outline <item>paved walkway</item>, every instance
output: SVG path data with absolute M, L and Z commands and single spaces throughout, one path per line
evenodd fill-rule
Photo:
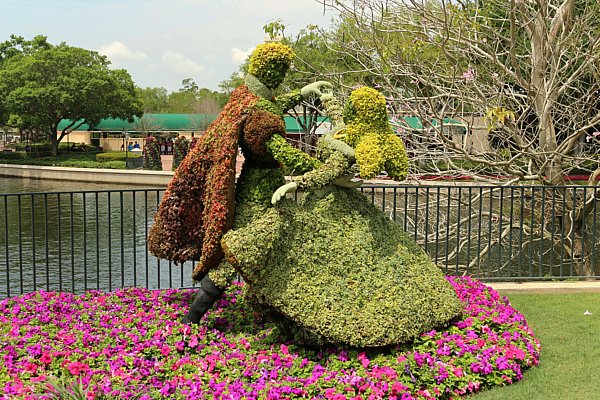
M 504 294 L 511 293 L 537 293 L 560 294 L 565 293 L 600 292 L 600 281 L 553 281 L 551 282 L 509 282 L 511 283 L 499 282 L 487 283 L 485 284 Z

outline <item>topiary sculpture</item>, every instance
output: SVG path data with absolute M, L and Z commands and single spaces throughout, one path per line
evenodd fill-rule
M 400 227 L 372 205 L 365 196 L 355 190 L 329 185 L 333 181 L 339 182 L 354 161 L 354 152 L 349 145 L 325 136 L 318 143 L 321 155 L 325 158 L 319 167 L 293 179 L 275 192 L 272 201 L 277 207 L 270 209 L 250 225 L 229 231 L 222 239 L 222 246 L 230 263 L 234 265 L 249 285 L 252 301 L 262 306 L 268 306 L 269 314 L 284 331 L 301 337 L 306 343 L 318 345 L 329 343 L 362 347 L 376 347 L 393 345 L 411 340 L 427 330 L 446 325 L 461 314 L 462 306 L 452 287 L 429 257 Z M 353 117 L 350 128 L 350 144 L 357 145 L 357 153 L 366 136 L 386 136 L 387 116 L 380 109 L 386 101 L 367 92 L 375 102 L 367 105 L 366 96 L 358 96 Z M 304 188 L 305 194 L 299 204 L 289 201 L 280 201 L 286 193 Z M 326 106 L 331 110 L 336 101 L 325 98 Z
M 274 91 L 282 81 L 293 57 L 292 49 L 277 42 L 258 45 L 250 58 L 249 71 L 244 84 L 235 90 L 223 110 L 176 170 L 162 200 L 149 236 L 149 248 L 154 255 L 180 263 L 189 260 L 197 260 L 192 276 L 201 283 L 201 288 L 184 322 L 198 322 L 202 315 L 221 295 L 235 275 L 235 270 L 224 261 L 220 242 L 224 232 L 250 225 L 271 206 L 270 202 L 273 192 L 285 182 L 280 164 L 285 164 L 288 170 L 301 173 L 319 166 L 320 162 L 288 144 L 284 138 L 285 128 L 282 114 L 303 100 L 303 96 L 322 95 L 321 89 L 330 85 L 325 82 L 320 82 L 281 96 L 275 96 Z M 239 146 L 245 158 L 239 178 L 235 181 L 235 163 Z
M 388 121 L 386 106 L 386 101 L 383 95 L 373 88 L 361 87 L 352 92 L 342 114 L 346 126 L 341 128 L 335 137 L 341 139 L 355 149 L 356 160 L 360 170 L 360 176 L 365 179 L 370 179 L 384 170 L 393 180 L 404 180 L 408 170 L 408 159 L 406 150 L 401 139 L 395 135 Z
M 187 155 L 190 149 L 190 142 L 183 136 L 178 136 L 174 142 L 173 147 L 173 157 L 172 170 L 175 171 L 182 161 Z
M 146 137 L 146 142 L 144 146 L 143 157 L 143 170 L 151 170 L 162 171 L 162 162 L 160 152 L 160 147 L 158 141 L 156 141 L 154 137 L 150 136 Z
M 320 190 L 307 193 L 299 205 L 287 199 L 247 227 L 229 231 L 221 241 L 229 262 L 234 264 L 251 288 L 253 301 L 274 310 L 271 315 L 284 331 L 300 337 L 308 344 L 321 345 L 329 343 L 359 347 L 376 347 L 392 345 L 409 341 L 426 331 L 443 326 L 460 315 L 463 308 L 452 287 L 429 257 L 398 225 L 369 203 L 368 198 L 356 190 L 327 185 Z

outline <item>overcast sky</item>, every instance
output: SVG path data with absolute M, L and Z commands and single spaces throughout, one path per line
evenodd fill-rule
M 0 41 L 6 41 L 12 33 L 29 39 L 38 34 L 46 35 L 50 43 L 57 44 L 63 41 L 70 45 L 98 51 L 108 56 L 114 67 L 127 69 L 138 87 L 164 87 L 171 91 L 179 89 L 183 79 L 190 77 L 201 87 L 207 87 L 216 91 L 218 83 L 227 78 L 234 72 L 253 46 L 264 41 L 263 24 L 280 18 L 286 26 L 286 35 L 293 35 L 308 24 L 328 26 L 332 16 L 330 10 L 324 15 L 322 6 L 313 0 L 0 0 Z

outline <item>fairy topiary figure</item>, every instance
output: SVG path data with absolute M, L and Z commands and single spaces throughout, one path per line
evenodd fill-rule
M 374 89 L 367 87 L 361 87 L 352 92 L 342 114 L 345 127 L 341 128 L 334 137 L 341 139 L 355 149 L 355 154 L 361 177 L 365 179 L 371 179 L 383 170 L 394 180 L 404 180 L 408 170 L 408 159 L 405 147 L 401 139 L 395 135 L 388 121 L 385 98 L 381 93 Z
M 285 165 L 288 171 L 303 173 L 319 166 L 320 162 L 288 144 L 285 138 L 284 112 L 292 108 L 309 96 L 323 96 L 323 90 L 331 86 L 326 82 L 319 82 L 277 97 L 275 91 L 282 82 L 295 54 L 289 47 L 279 43 L 268 43 L 257 46 L 250 58 L 249 71 L 244 84 L 234 90 L 227 104 L 177 169 L 161 203 L 149 236 L 149 250 L 157 256 L 180 263 L 190 260 L 197 261 L 192 276 L 202 287 L 183 322 L 197 322 L 219 297 L 235 276 L 235 271 L 223 258 L 221 239 L 225 232 L 249 225 L 269 208 L 273 192 L 286 182 L 281 165 Z M 246 159 L 236 183 L 235 166 L 238 146 Z

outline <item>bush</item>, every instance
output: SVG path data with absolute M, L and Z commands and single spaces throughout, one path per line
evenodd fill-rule
M 82 160 L 80 161 L 64 161 L 57 164 L 56 166 L 68 167 L 79 168 L 88 168 L 111 169 L 125 169 L 125 161 L 112 161 L 104 162 L 88 161 Z
M 124 161 L 128 158 L 138 158 L 142 156 L 142 152 L 126 152 L 117 151 L 113 152 L 109 152 L 101 153 L 96 154 L 96 161 L 100 163 L 104 163 L 112 161 Z
M 23 160 L 28 158 L 28 154 L 24 152 L 18 151 L 12 152 L 2 151 L 4 152 L 0 152 L 0 160 Z
M 67 142 L 63 142 L 59 143 L 59 150 L 60 152 L 71 151 L 73 145 L 77 146 L 76 147 L 76 151 L 80 151 L 80 146 L 81 148 L 82 143 Z M 96 152 L 100 151 L 100 147 L 90 144 L 85 143 L 85 148 L 86 152 Z
M 144 156 L 143 165 L 143 170 L 151 170 L 162 171 L 162 162 L 160 152 L 160 148 L 158 142 L 153 137 L 149 137 L 146 141 L 144 148 L 143 158 Z
M 179 136 L 175 141 L 173 147 L 173 157 L 172 170 L 175 171 L 179 165 L 187 155 L 190 150 L 190 142 L 183 136 Z
M 125 169 L 125 161 L 110 161 L 101 163 L 88 158 L 94 155 L 92 154 L 81 153 L 74 157 L 65 157 L 68 155 L 60 155 L 56 157 L 28 158 L 26 154 L 23 158 L 18 158 L 13 156 L 13 158 L 0 158 L 0 163 L 8 164 L 21 165 L 46 166 L 57 166 L 62 167 L 85 168 L 114 169 Z

